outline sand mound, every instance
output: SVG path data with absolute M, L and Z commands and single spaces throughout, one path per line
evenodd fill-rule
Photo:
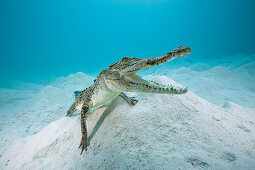
M 122 98 L 118 98 L 111 103 L 108 107 L 102 107 L 90 114 L 87 121 L 88 126 L 89 138 L 91 144 L 88 149 L 82 156 L 78 148 L 81 136 L 80 131 L 80 116 L 76 116 L 69 118 L 64 117 L 48 125 L 38 133 L 25 139 L 10 147 L 0 159 L 1 167 L 5 169 L 52 169 L 62 167 L 65 169 L 115 169 L 175 169 L 179 168 L 186 169 L 208 168 L 213 169 L 251 169 L 255 167 L 255 119 L 254 115 L 255 111 L 249 108 L 245 108 L 230 102 L 223 103 L 222 106 L 217 106 L 202 99 L 191 92 L 184 95 L 171 95 L 137 94 L 133 93 L 140 100 L 136 106 L 130 107 Z M 164 83 L 176 83 L 164 76 L 157 76 L 155 79 Z
M 244 106 L 255 107 L 255 90 L 254 86 L 255 80 L 249 73 L 253 71 L 252 70 L 253 63 L 249 63 L 244 65 L 243 65 L 234 70 L 229 69 L 221 66 L 215 66 L 210 69 L 202 71 L 195 71 L 185 67 L 181 67 L 177 69 L 161 68 L 157 70 L 154 74 L 158 74 L 165 75 L 169 77 L 178 82 L 184 86 L 188 86 L 189 89 L 197 95 L 215 104 L 219 105 L 225 101 L 231 101 L 239 104 Z M 248 69 L 250 71 L 244 71 Z
M 73 91 L 78 90 L 84 90 L 84 86 L 85 87 L 91 86 L 95 77 L 91 76 L 88 75 L 81 72 L 79 72 L 75 74 L 70 74 L 69 76 L 65 77 L 61 77 L 59 78 L 51 84 L 53 86 L 69 92 L 73 93 Z

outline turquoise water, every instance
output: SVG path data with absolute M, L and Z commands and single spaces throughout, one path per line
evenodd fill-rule
M 210 1 L 196 0 L 192 1 L 186 0 L 181 1 L 173 0 L 96 0 L 54 1 L 46 0 L 42 1 L 0 0 L 0 67 L 1 87 L 8 87 L 13 80 L 28 82 L 40 82 L 72 73 L 82 72 L 95 75 L 102 69 L 126 56 L 145 57 L 152 57 L 162 55 L 180 45 L 190 46 L 192 50 L 190 58 L 185 61 L 194 64 L 200 60 L 207 63 L 207 59 L 228 57 L 231 63 L 231 57 L 236 55 L 249 56 L 255 54 L 255 31 L 254 12 L 255 0 L 220 0 Z M 254 57 L 248 59 L 255 61 Z
M 0 169 L 61 169 L 103 169 L 160 169 L 185 169 L 255 169 L 255 154 L 254 150 L 255 132 L 255 12 L 255 0 L 93 0 L 0 0 Z M 193 52 L 184 59 L 176 59 L 168 63 L 137 73 L 145 79 L 168 85 L 177 83 L 189 90 L 188 94 L 178 95 L 134 93 L 126 93 L 130 97 L 134 97 L 139 101 L 136 106 L 129 106 L 121 97 L 103 107 L 90 109 L 92 114 L 88 114 L 87 124 L 90 143 L 88 151 L 80 155 L 79 144 L 81 136 L 79 110 L 70 118 L 65 117 L 68 110 L 75 100 L 74 91 L 80 91 L 88 88 L 101 70 L 118 61 L 123 57 L 158 57 L 181 45 L 190 47 Z

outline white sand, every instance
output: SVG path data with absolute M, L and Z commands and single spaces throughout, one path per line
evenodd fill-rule
M 190 90 L 199 96 L 215 104 L 219 105 L 225 101 L 229 101 L 237 103 L 241 105 L 246 106 L 255 107 L 255 62 L 249 62 L 242 65 L 239 65 L 235 67 L 233 65 L 238 65 L 234 63 L 233 64 L 228 67 L 218 66 L 213 67 L 205 63 L 201 63 L 193 64 L 187 67 L 183 67 L 172 69 L 166 67 L 162 67 L 156 70 L 152 75 L 165 75 L 176 81 L 181 84 L 188 87 Z M 142 72 L 142 75 L 146 76 L 146 73 Z M 218 63 L 217 61 L 214 62 Z
M 121 98 L 117 98 L 107 107 L 101 107 L 88 116 L 87 124 L 91 142 L 87 152 L 80 156 L 79 144 L 81 135 L 80 128 L 80 119 L 79 115 L 69 118 L 65 117 L 66 111 L 74 100 L 73 91 L 83 89 L 92 84 L 94 77 L 79 73 L 58 79 L 50 85 L 31 91 L 31 86 L 25 90 L 12 90 L 8 92 L 4 89 L 0 90 L 1 95 L 0 124 L 0 169 L 132 169 L 195 169 L 199 168 L 220 169 L 255 169 L 255 109 L 224 100 L 226 96 L 231 102 L 236 100 L 240 103 L 248 100 L 250 106 L 254 105 L 253 85 L 238 82 L 241 87 L 247 86 L 246 90 L 235 92 L 245 88 L 233 87 L 232 92 L 226 90 L 238 79 L 239 74 L 233 74 L 235 70 L 225 70 L 221 66 L 212 69 L 200 71 L 194 71 L 190 68 L 181 68 L 171 72 L 173 79 L 180 77 L 178 82 L 184 85 L 191 84 L 189 93 L 182 95 L 167 95 L 130 93 L 129 96 L 135 96 L 139 101 L 136 106 L 131 107 Z M 166 84 L 175 82 L 166 76 L 157 76 L 149 75 L 145 77 Z M 196 91 L 200 92 L 200 96 L 204 96 L 219 105 L 213 104 L 195 95 Z M 248 67 L 250 65 L 239 68 L 235 68 L 237 72 Z M 160 69 L 156 74 L 162 74 Z M 243 76 L 243 81 L 249 79 Z M 18 107 L 12 108 L 16 103 Z M 223 79 L 227 82 L 220 83 Z M 218 75 L 223 71 L 224 75 Z M 227 81 L 225 76 L 229 77 Z M 240 101 L 237 96 L 240 96 Z

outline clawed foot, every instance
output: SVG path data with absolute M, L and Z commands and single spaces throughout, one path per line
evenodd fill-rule
M 133 106 L 137 104 L 138 100 L 135 99 L 135 97 L 129 97 L 124 93 L 122 92 L 120 95 L 121 97 L 127 101 L 130 106 Z
M 82 137 L 81 140 L 79 148 L 81 148 L 81 153 L 82 155 L 83 150 L 87 151 L 87 146 L 89 146 L 90 145 L 87 139 L 84 138 L 86 137 Z
M 138 102 L 139 101 L 134 98 L 136 97 L 130 97 L 129 99 L 131 100 L 128 102 L 130 106 L 133 106 L 137 104 Z

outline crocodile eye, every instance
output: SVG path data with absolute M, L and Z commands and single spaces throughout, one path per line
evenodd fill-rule
M 111 79 L 115 80 L 119 80 L 120 79 L 120 75 L 119 72 L 113 72 L 110 74 L 111 78 Z
M 127 62 L 129 58 L 127 57 L 123 57 L 122 60 L 122 62 Z

